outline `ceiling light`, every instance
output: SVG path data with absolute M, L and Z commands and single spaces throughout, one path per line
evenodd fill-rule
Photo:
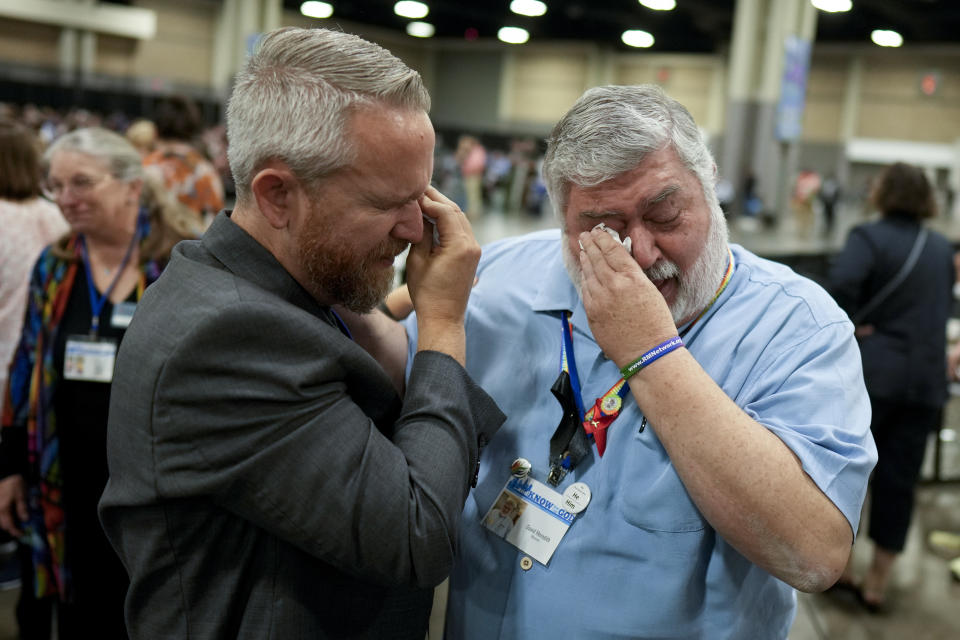
M 423 38 L 428 38 L 433 36 L 435 32 L 435 28 L 432 24 L 418 21 L 407 23 L 406 30 L 407 34 L 411 36 Z
M 645 7 L 654 10 L 659 10 L 666 11 L 673 10 L 676 6 L 675 0 L 639 0 L 639 3 Z
M 852 10 L 852 4 L 851 0 L 811 0 L 811 4 L 816 8 L 822 11 L 831 13 L 836 12 L 844 12 Z
M 399 16 L 412 19 L 417 19 L 425 17 L 429 12 L 429 7 L 424 3 L 411 0 L 401 0 L 394 5 L 394 12 Z
M 877 45 L 885 47 L 900 47 L 903 43 L 903 38 L 898 32 L 890 30 L 874 30 L 871 34 L 871 40 Z
M 510 7 L 511 11 L 517 14 L 526 16 L 535 17 L 544 15 L 547 10 L 547 5 L 539 0 L 512 0 Z
M 628 30 L 623 32 L 621 38 L 624 43 L 630 46 L 635 47 L 646 48 L 651 47 L 654 43 L 654 37 L 648 32 L 641 30 Z
M 308 17 L 319 18 L 327 18 L 331 16 L 333 12 L 333 7 L 330 3 L 311 0 L 302 3 L 300 7 L 301 14 Z
M 528 41 L 529 37 L 529 33 L 525 29 L 517 27 L 508 27 L 501 27 L 498 32 L 498 39 L 506 43 L 515 44 L 522 44 Z

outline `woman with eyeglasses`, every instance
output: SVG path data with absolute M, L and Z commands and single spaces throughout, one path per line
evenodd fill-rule
M 200 234 L 193 215 L 155 183 L 144 177 L 139 153 L 120 135 L 95 127 L 70 132 L 53 143 L 44 156 L 49 165 L 44 193 L 58 204 L 72 232 L 43 251 L 32 271 L 26 317 L 10 372 L 0 451 L 0 526 L 32 547 L 32 565 L 22 572 L 22 590 L 36 595 L 29 632 L 49 638 L 52 610 L 56 608 L 60 640 L 95 634 L 107 638 L 126 637 L 122 615 L 127 575 L 100 528 L 96 506 L 107 480 L 106 431 L 114 355 L 144 289 L 158 277 L 176 241 Z

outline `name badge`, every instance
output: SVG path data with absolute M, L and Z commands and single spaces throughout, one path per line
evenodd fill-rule
M 521 478 L 511 477 L 483 519 L 483 526 L 544 565 L 548 563 L 563 537 L 577 516 L 564 506 L 564 497 L 546 485 L 528 477 Z
M 111 326 L 117 328 L 127 328 L 131 321 L 137 306 L 136 302 L 119 302 L 114 305 L 111 320 Z
M 71 380 L 111 383 L 117 348 L 117 344 L 115 340 L 108 338 L 98 338 L 80 335 L 72 335 L 67 338 L 64 362 L 64 379 Z

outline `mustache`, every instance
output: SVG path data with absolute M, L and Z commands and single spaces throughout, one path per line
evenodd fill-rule
M 649 268 L 643 270 L 646 276 L 652 281 L 660 281 L 681 276 L 680 268 L 672 261 L 661 259 Z
M 385 259 L 393 259 L 405 251 L 409 247 L 409 243 L 405 241 L 388 241 L 382 246 L 381 250 L 376 252 L 376 260 Z

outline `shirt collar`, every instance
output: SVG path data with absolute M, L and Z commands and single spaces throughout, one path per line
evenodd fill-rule
M 229 218 L 231 211 L 222 211 L 214 220 L 200 240 L 210 253 L 235 275 L 277 295 L 288 302 L 322 319 L 336 327 L 337 325 L 328 307 L 322 306 L 292 277 L 266 248 Z
M 544 275 L 530 305 L 533 310 L 546 312 L 573 311 L 581 305 L 581 300 L 571 280 L 563 262 L 561 243 L 566 240 L 561 233 L 557 243 L 556 250 L 552 252 L 543 270 Z

